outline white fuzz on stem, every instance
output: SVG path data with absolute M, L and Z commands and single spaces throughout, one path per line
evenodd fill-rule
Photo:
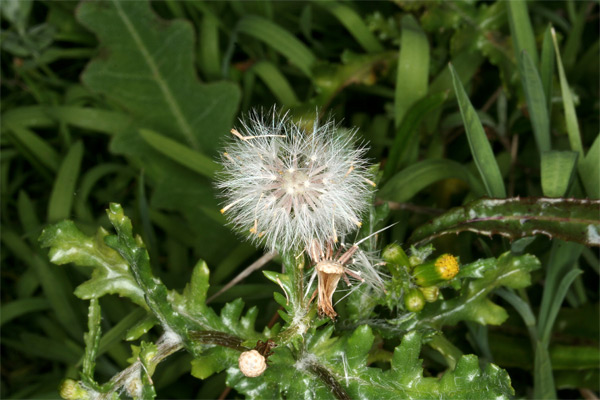
M 361 215 L 367 207 L 373 184 L 365 157 L 366 147 L 357 145 L 354 132 L 344 135 L 340 134 L 336 125 L 330 120 L 320 125 L 316 121 L 312 130 L 308 131 L 293 123 L 289 117 L 275 112 L 266 116 L 254 111 L 247 121 L 243 121 L 241 130 L 232 130 L 233 137 L 226 147 L 221 159 L 223 170 L 218 176 L 218 186 L 226 200 L 221 211 L 238 230 L 250 233 L 251 240 L 257 243 L 264 243 L 268 249 L 283 252 L 304 248 L 315 240 L 319 242 L 334 241 L 360 226 Z

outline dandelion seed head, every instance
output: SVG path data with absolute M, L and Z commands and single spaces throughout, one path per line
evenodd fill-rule
M 241 121 L 241 129 L 232 131 L 235 137 L 227 144 L 221 160 L 223 169 L 217 178 L 217 186 L 221 191 L 225 200 L 221 211 L 227 216 L 231 224 L 241 232 L 249 232 L 252 241 L 263 244 L 270 250 L 288 251 L 294 249 L 302 249 L 314 240 L 324 243 L 328 240 L 335 240 L 359 227 L 361 216 L 368 206 L 372 185 L 371 177 L 365 157 L 366 147 L 358 144 L 355 136 L 356 130 L 343 135 L 334 122 L 329 120 L 319 125 L 316 121 L 310 131 L 292 121 L 287 114 L 281 115 L 275 111 L 265 114 L 254 111 L 247 120 Z

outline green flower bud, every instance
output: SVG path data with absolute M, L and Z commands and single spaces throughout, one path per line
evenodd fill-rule
M 432 286 L 442 282 L 449 281 L 457 275 L 459 271 L 459 266 L 457 258 L 450 254 L 444 254 L 437 258 L 435 261 L 422 264 L 414 268 L 413 273 L 413 277 L 418 285 L 422 287 Z
M 396 264 L 402 266 L 409 266 L 409 260 L 406 254 L 402 248 L 398 244 L 392 243 L 385 247 L 382 253 L 382 257 L 387 263 L 391 263 Z
M 413 255 L 409 257 L 409 262 L 410 266 L 414 267 L 421 264 L 423 261 L 420 257 Z
M 71 379 L 65 379 L 62 383 L 60 388 L 59 393 L 62 398 L 66 400 L 88 400 L 90 397 L 88 393 L 84 388 L 80 386 L 79 382 Z
M 418 312 L 422 310 L 425 304 L 425 298 L 421 291 L 417 289 L 413 288 L 406 292 L 404 299 L 405 306 L 408 311 L 414 312 Z
M 439 287 L 435 286 L 431 286 L 427 287 L 420 287 L 419 289 L 427 302 L 434 302 L 438 299 L 440 291 L 439 292 Z

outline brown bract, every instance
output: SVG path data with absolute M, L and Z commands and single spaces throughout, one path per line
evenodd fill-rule
M 341 246 L 334 254 L 334 242 L 329 240 L 324 248 L 315 240 L 308 248 L 308 254 L 315 265 L 315 269 L 317 273 L 318 283 L 317 291 L 318 295 L 318 310 L 321 315 L 325 315 L 333 319 L 337 316 L 332 303 L 332 297 L 342 276 L 350 287 L 351 284 L 347 276 L 347 274 L 361 281 L 364 281 L 359 275 L 345 268 L 345 265 L 349 263 L 353 255 L 359 249 L 355 244 L 342 254 L 342 250 Z

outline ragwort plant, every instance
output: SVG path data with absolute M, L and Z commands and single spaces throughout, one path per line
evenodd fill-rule
M 10 398 L 208 398 L 555 398 L 590 397 L 598 389 L 598 261 L 600 192 L 598 122 L 597 4 L 581 2 L 188 2 L 154 1 L 35 2 L 1 1 L 2 135 L 2 397 Z

